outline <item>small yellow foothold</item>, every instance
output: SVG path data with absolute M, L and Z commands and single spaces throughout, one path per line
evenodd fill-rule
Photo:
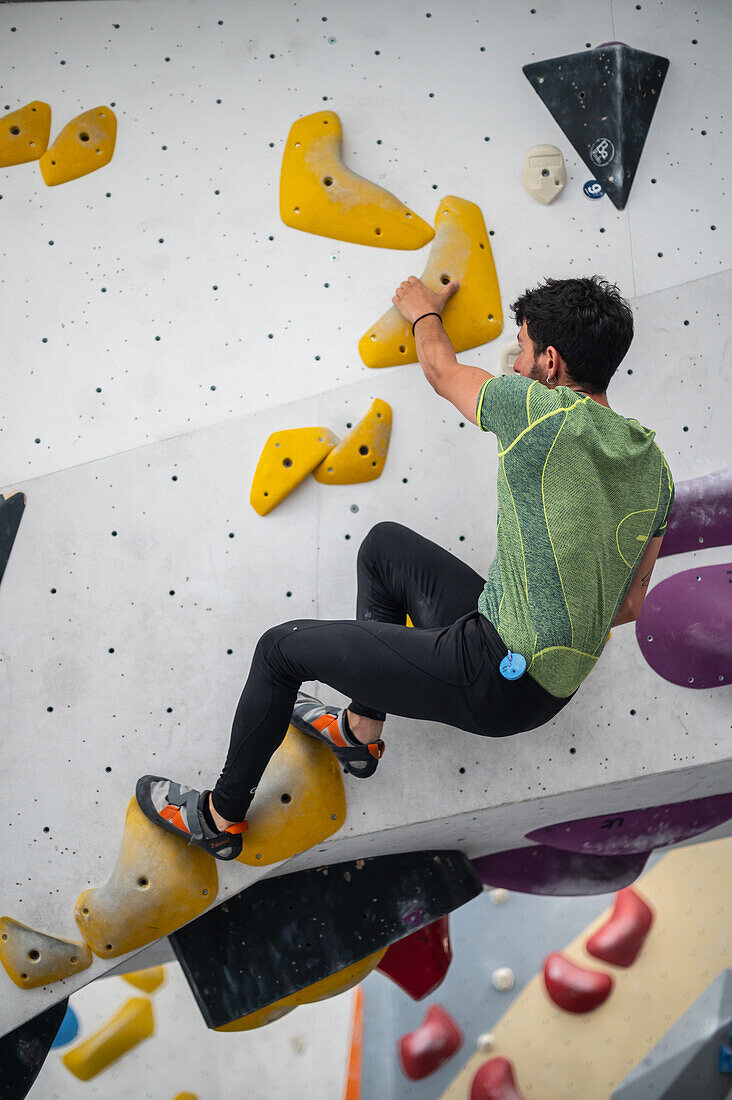
M 313 476 L 317 481 L 327 484 L 353 484 L 375 480 L 382 474 L 387 455 L 392 423 L 392 409 L 388 403 L 379 399 L 375 399 L 364 417 L 328 455 L 313 472 Z
M 337 757 L 324 745 L 290 725 L 284 741 L 271 759 L 257 788 L 257 792 L 247 816 L 249 830 L 242 835 L 243 849 L 237 860 L 250 866 L 267 865 L 287 859 L 323 841 L 342 826 L 346 817 L 346 803 L 343 782 Z
M 74 180 L 101 168 L 111 161 L 115 148 L 117 124 L 115 113 L 108 106 L 101 106 L 80 114 L 64 127 L 51 146 L 40 159 L 40 167 L 45 182 L 49 187 Z
M 198 1100 L 198 1095 L 191 1092 L 181 1092 L 174 1097 L 173 1100 Z
M 165 981 L 165 974 L 164 967 L 160 965 L 122 975 L 122 978 L 130 984 L 148 994 L 153 992 L 159 988 Z
M 339 442 L 338 437 L 324 427 L 307 427 L 274 432 L 266 442 L 256 467 L 250 494 L 250 504 L 262 516 L 267 515 L 302 481 L 320 464 L 325 457 Z
M 0 919 L 0 961 L 14 983 L 22 989 L 34 988 L 55 982 L 82 971 L 91 965 L 92 955 L 87 944 L 55 937 L 39 931 L 3 915 Z
M 481 210 L 476 204 L 454 196 L 448 196 L 440 203 L 435 220 L 436 236 L 421 280 L 430 289 L 438 293 L 451 281 L 458 281 L 461 287 L 446 304 L 442 316 L 445 330 L 457 353 L 497 338 L 502 329 L 503 319 L 499 287 L 488 234 Z M 359 343 L 359 351 L 364 364 L 377 369 L 417 361 L 415 340 L 410 325 L 392 306 L 364 335 Z
M 255 1029 L 280 1018 L 299 1005 L 321 1001 L 346 991 L 361 982 L 378 964 L 386 953 L 387 948 L 382 948 L 368 956 L 325 978 L 272 1004 L 215 1029 L 221 1032 L 231 1032 Z
M 24 107 L 4 115 L 0 120 L 0 169 L 40 159 L 46 151 L 50 134 L 51 116 L 50 104 L 40 101 L 32 101 Z
M 77 900 L 75 918 L 84 938 L 96 954 L 102 957 L 116 957 L 161 938 L 197 917 L 214 902 L 218 891 L 217 863 L 206 852 L 159 828 L 146 820 L 133 797 L 128 806 L 122 843 L 115 867 L 106 883 L 100 887 L 84 891 Z
M 64 1054 L 62 1060 L 72 1074 L 81 1080 L 88 1081 L 103 1071 L 138 1044 L 152 1035 L 154 1030 L 152 1004 L 147 998 L 133 997 L 104 1025 L 90 1037 Z
M 348 242 L 398 249 L 418 249 L 434 237 L 433 229 L 386 189 L 359 176 L 344 165 L 341 154 L 342 129 L 339 116 L 331 111 L 321 111 L 301 118 L 291 126 L 283 158 L 280 183 L 280 212 L 283 222 L 290 227 Z
M 414 627 L 414 624 L 409 615 L 407 613 L 406 620 L 406 625 L 409 627 Z

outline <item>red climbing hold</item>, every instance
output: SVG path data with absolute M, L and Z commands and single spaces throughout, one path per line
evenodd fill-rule
M 452 954 L 449 935 L 449 919 L 446 915 L 391 945 L 376 969 L 387 975 L 413 999 L 420 1000 L 435 990 L 443 980 L 452 960 Z
M 401 1037 L 398 1043 L 398 1052 L 404 1074 L 412 1080 L 419 1080 L 433 1073 L 445 1062 L 456 1053 L 463 1043 L 463 1035 L 452 1017 L 439 1005 L 433 1005 L 428 1010 L 421 1026 L 416 1030 Z
M 612 913 L 607 922 L 596 931 L 588 940 L 586 946 L 588 953 L 604 961 L 620 967 L 628 967 L 632 965 L 639 953 L 654 919 L 654 912 L 630 886 L 618 892 Z
M 550 997 L 560 1008 L 573 1013 L 584 1013 L 595 1009 L 607 999 L 614 984 L 611 976 L 602 972 L 583 968 L 576 965 L 559 952 L 552 952 L 544 961 L 544 978 L 547 991 Z
M 524 1100 L 523 1096 L 519 1091 L 514 1078 L 513 1064 L 507 1059 L 502 1057 L 494 1057 L 482 1065 L 477 1071 L 472 1083 L 470 1095 L 470 1100 Z

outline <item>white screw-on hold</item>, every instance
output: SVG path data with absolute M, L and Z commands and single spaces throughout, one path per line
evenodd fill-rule
M 483 1052 L 488 1052 L 492 1050 L 494 1046 L 494 1036 L 492 1032 L 486 1032 L 479 1035 L 476 1041 L 476 1050 Z
M 489 900 L 496 905 L 503 905 L 509 900 L 509 891 L 503 888 L 497 888 L 489 891 Z
M 513 989 L 515 982 L 515 977 L 513 971 L 507 967 L 501 967 L 494 970 L 492 977 L 492 983 L 495 989 L 499 991 L 507 991 Z

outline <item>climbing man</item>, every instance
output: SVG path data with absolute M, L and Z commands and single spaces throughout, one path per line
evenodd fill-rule
M 498 437 L 497 552 L 484 577 L 444 549 L 397 522 L 380 522 L 367 535 L 358 551 L 356 620 L 295 620 L 270 628 L 259 639 L 234 719 L 226 762 L 213 791 L 198 791 L 159 776 L 143 776 L 137 783 L 138 804 L 149 819 L 221 859 L 234 859 L 241 850 L 247 811 L 266 766 L 291 724 L 328 745 L 352 776 L 372 776 L 385 748 L 380 734 L 387 714 L 443 723 L 485 737 L 509 736 L 542 726 L 566 706 L 601 655 L 611 627 L 637 620 L 661 544 L 673 498 L 673 478 L 651 431 L 611 410 L 605 393 L 634 336 L 632 311 L 616 287 L 597 277 L 548 281 L 522 294 L 513 305 L 520 348 L 511 376 L 494 376 L 485 370 L 459 363 L 441 322 L 441 311 L 459 286 L 453 282 L 436 294 L 413 275 L 397 288 L 392 302 L 413 328 L 420 363 L 429 384 L 470 422 Z M 304 682 L 318 680 L 351 699 L 347 708 L 328 706 L 299 690 Z

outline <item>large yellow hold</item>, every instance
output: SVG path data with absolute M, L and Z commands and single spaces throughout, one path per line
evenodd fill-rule
M 338 437 L 324 427 L 309 427 L 274 432 L 268 439 L 260 456 L 255 472 L 250 493 L 250 504 L 262 516 L 267 515 L 303 480 L 313 471 L 339 442 Z
M 388 403 L 376 398 L 364 417 L 328 455 L 312 473 L 317 481 L 327 484 L 352 484 L 371 481 L 378 478 L 382 473 L 386 459 L 392 426 L 392 410 Z
M 0 961 L 13 982 L 21 988 L 28 989 L 46 985 L 71 976 L 91 966 L 92 955 L 86 943 L 67 940 L 38 931 L 7 916 L 1 916 L 0 921 Z
M 442 315 L 445 330 L 457 352 L 483 344 L 497 337 L 502 330 L 503 320 L 498 281 L 486 226 L 480 208 L 471 201 L 448 195 L 440 204 L 435 220 L 436 234 L 421 280 L 429 289 L 438 292 L 451 281 L 459 281 L 460 288 L 447 303 Z M 360 357 L 367 366 L 378 368 L 414 362 L 418 359 L 410 324 L 392 306 L 363 336 L 359 344 Z
M 103 106 L 82 113 L 65 126 L 46 153 L 40 158 L 40 167 L 45 183 L 49 186 L 65 183 L 95 171 L 109 163 L 113 157 L 116 140 L 117 123 L 115 114 L 109 107 Z
M 151 1036 L 154 1030 L 154 1020 L 151 1002 L 147 998 L 133 997 L 102 1027 L 86 1040 L 64 1054 L 62 1060 L 72 1074 L 81 1080 L 88 1081 L 99 1074 L 141 1042 Z
M 199 847 L 189 845 L 147 821 L 133 797 L 128 806 L 122 843 L 116 864 L 109 879 L 103 886 L 84 891 L 77 900 L 75 918 L 84 938 L 97 955 L 111 958 L 127 953 L 165 936 L 201 914 L 215 900 L 218 890 L 216 861 Z
M 33 101 L 23 107 L 7 114 L 0 120 L 0 169 L 40 159 L 46 151 L 50 134 L 51 116 L 50 104 L 40 101 Z
M 418 249 L 434 237 L 433 229 L 386 189 L 359 176 L 344 165 L 341 154 L 342 128 L 338 115 L 331 111 L 322 111 L 301 118 L 291 126 L 282 162 L 280 185 L 280 215 L 286 225 L 315 234 L 349 242 L 398 249 Z
M 290 726 L 284 741 L 271 759 L 258 786 L 255 798 L 247 815 L 248 831 L 242 835 L 243 849 L 237 860 L 251 866 L 264 865 L 285 860 L 321 842 L 338 830 L 346 820 L 346 803 L 343 782 L 337 759 L 325 745 Z
M 386 952 L 387 948 L 382 948 L 368 956 L 325 978 L 272 1004 L 215 1029 L 221 1032 L 233 1032 L 255 1029 L 280 1018 L 302 1004 L 318 1002 L 341 993 L 360 983 L 378 964 Z

